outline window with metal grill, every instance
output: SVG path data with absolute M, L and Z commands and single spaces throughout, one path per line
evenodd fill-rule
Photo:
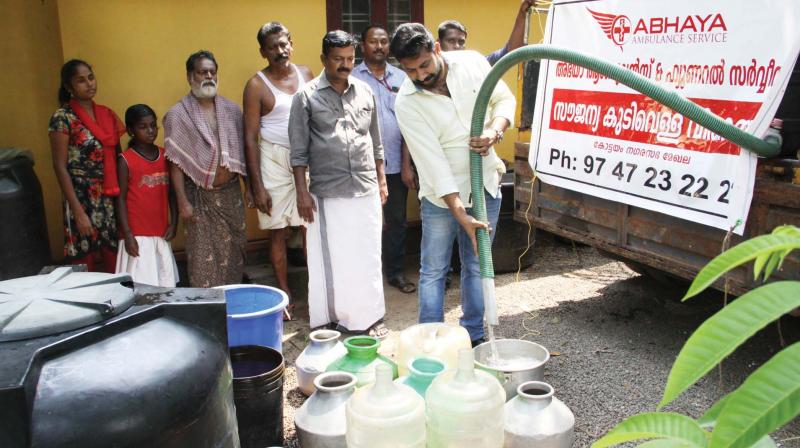
M 423 0 L 327 0 L 327 30 L 343 29 L 359 38 L 362 31 L 371 24 L 382 26 L 391 34 L 398 25 L 407 22 L 423 22 Z

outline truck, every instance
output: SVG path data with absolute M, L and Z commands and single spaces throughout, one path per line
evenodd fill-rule
M 678 279 L 690 280 L 712 259 L 728 247 L 755 236 L 770 233 L 777 226 L 787 224 L 800 226 L 800 107 L 800 69 L 795 67 L 776 116 L 783 119 L 783 140 L 781 157 L 759 159 L 751 206 L 743 236 L 661 213 L 546 184 L 536 179 L 528 161 L 533 115 L 539 72 L 539 61 L 530 61 L 519 66 L 518 97 L 522 100 L 519 115 L 519 136 L 515 144 L 514 167 L 514 220 L 570 240 L 591 246 L 608 256 L 623 262 L 636 272 L 663 281 Z M 748 266 L 741 266 L 713 286 L 738 296 L 759 285 Z M 800 279 L 800 255 L 795 252 L 787 257 L 782 267 L 770 279 Z

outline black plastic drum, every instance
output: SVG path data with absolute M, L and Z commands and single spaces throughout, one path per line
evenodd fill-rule
M 44 265 L 50 264 L 49 246 L 41 186 L 33 168 L 33 160 L 29 151 L 5 148 L 0 150 L 0 218 L 0 280 L 37 274 Z
M 515 179 L 513 171 L 503 174 L 501 184 L 502 198 L 501 209 L 498 221 L 497 230 L 492 248 L 492 255 L 495 273 L 501 273 L 516 272 L 519 268 L 524 269 L 533 264 L 534 256 L 533 246 L 535 239 L 535 229 L 514 220 L 514 196 Z M 529 239 L 531 247 L 528 248 Z
M 221 290 L 173 289 L 138 286 L 132 290 L 129 277 L 98 273 L 74 273 L 61 268 L 48 275 L 21 278 L 0 282 L 0 294 L 8 300 L 0 302 L 0 315 L 14 314 L 15 318 L 6 320 L 0 336 L 0 448 L 29 447 L 143 447 L 239 448 L 239 442 L 233 398 L 232 371 L 228 357 L 225 302 Z

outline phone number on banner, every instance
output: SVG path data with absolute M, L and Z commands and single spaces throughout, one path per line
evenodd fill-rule
M 730 169 L 701 170 L 710 165 L 697 159 L 708 155 L 700 153 L 686 154 L 666 152 L 662 149 L 650 150 L 612 142 L 594 141 L 592 153 L 581 150 L 551 147 L 547 150 L 540 150 L 536 170 L 539 175 L 548 175 L 613 192 L 725 218 L 730 200 L 733 175 Z

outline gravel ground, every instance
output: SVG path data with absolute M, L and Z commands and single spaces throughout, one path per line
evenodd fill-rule
M 678 302 L 687 285 L 666 285 L 634 273 L 623 264 L 604 257 L 591 248 L 557 241 L 545 234 L 536 241 L 536 262 L 519 274 L 498 275 L 496 285 L 500 325 L 496 331 L 499 337 L 525 339 L 540 343 L 551 351 L 552 356 L 546 367 L 545 380 L 555 388 L 556 395 L 570 407 L 576 416 L 576 447 L 587 447 L 625 417 L 641 412 L 653 411 L 660 400 L 670 367 L 682 345 L 694 329 L 722 305 L 722 294 L 708 293 L 682 304 Z M 717 399 L 735 388 L 751 372 L 781 348 L 777 325 L 771 325 L 726 360 L 721 371 L 714 371 L 665 409 L 697 417 Z M 296 320 L 285 327 L 284 349 L 287 365 L 284 387 L 284 428 L 287 447 L 298 447 L 293 422 L 294 413 L 305 399 L 297 388 L 294 361 L 306 344 L 308 335 L 307 306 L 303 300 L 297 300 Z M 381 352 L 393 357 L 399 332 L 416 322 L 417 293 L 408 295 L 386 286 L 387 310 L 386 323 L 392 332 L 382 345 Z M 781 447 L 800 447 L 800 423 L 796 420 L 774 434 Z M 460 315 L 458 281 L 446 296 L 446 322 L 457 323 Z M 783 337 L 789 343 L 800 340 L 799 319 L 786 317 L 782 322 Z M 301 285 L 295 293 L 296 298 L 304 297 Z M 417 274 L 409 269 L 408 276 L 416 281 Z

